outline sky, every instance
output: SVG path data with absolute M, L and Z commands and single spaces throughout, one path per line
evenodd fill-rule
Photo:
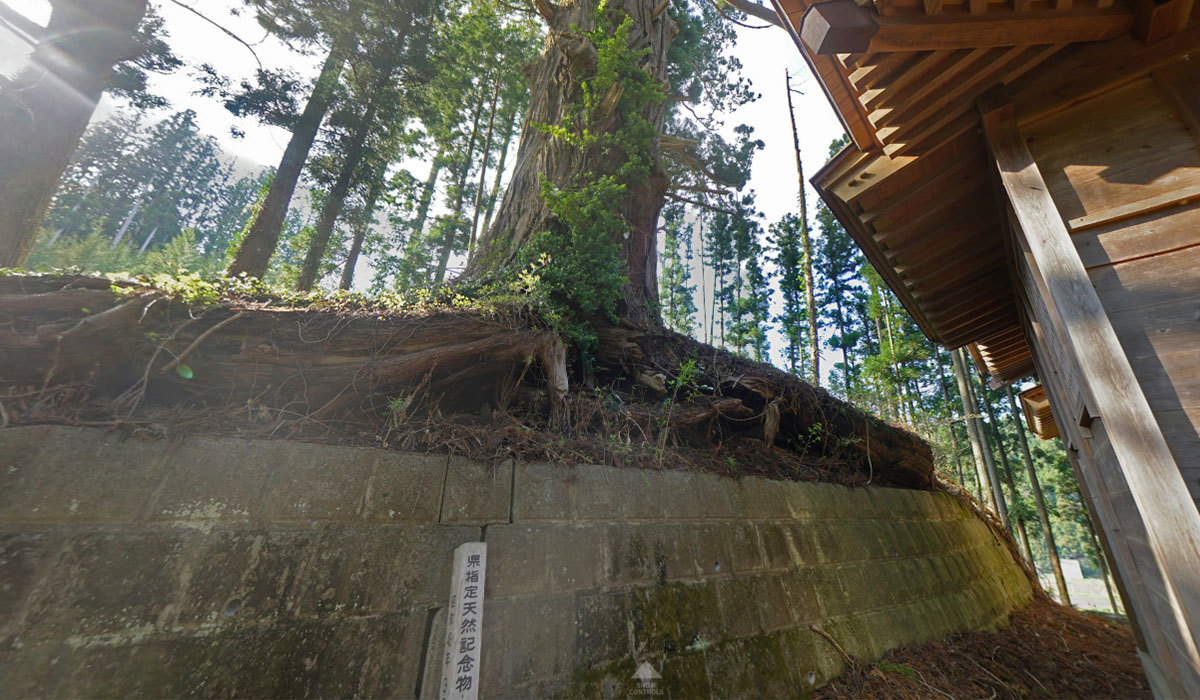
M 171 102 L 156 118 L 184 108 L 196 111 L 199 129 L 217 139 L 227 155 L 237 159 L 239 168 L 277 164 L 288 139 L 288 131 L 231 116 L 217 100 L 192 94 L 198 89 L 190 67 L 206 62 L 235 81 L 252 77 L 260 60 L 265 68 L 287 67 L 306 77 L 315 77 L 322 56 L 301 55 L 266 34 L 251 17 L 232 14 L 242 3 L 231 0 L 185 0 L 254 46 L 254 53 L 199 17 L 173 3 L 157 0 L 151 3 L 164 18 L 169 43 L 186 67 L 167 76 L 152 76 L 150 89 Z M 785 88 L 785 69 L 793 75 L 793 87 L 802 92 L 793 96 L 806 180 L 824 164 L 830 142 L 843 132 L 819 85 L 786 32 L 776 27 L 753 29 L 737 27 L 738 41 L 734 51 L 743 64 L 743 72 L 762 96 L 725 119 L 727 131 L 742 123 L 754 126 L 756 136 L 766 144 L 755 156 L 749 187 L 757 192 L 757 204 L 768 224 L 798 210 L 798 183 Z M 30 47 L 0 25 L 0 73 L 13 74 L 27 55 Z M 44 26 L 51 12 L 47 0 L 4 0 L 8 5 Z M 116 105 L 107 97 L 97 110 L 97 120 L 111 113 Z M 776 332 L 772 336 L 772 357 L 780 361 L 782 337 Z M 808 185 L 809 215 L 813 218 L 818 196 Z M 365 285 L 371 274 L 361 267 L 355 277 Z M 823 352 L 822 363 L 828 369 L 837 358 Z M 423 176 L 428 166 L 413 163 L 414 175 Z M 246 134 L 236 139 L 230 131 L 233 126 Z M 781 303 L 775 294 L 774 305 L 777 314 Z

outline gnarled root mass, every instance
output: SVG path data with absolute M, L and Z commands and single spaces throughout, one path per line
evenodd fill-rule
M 107 279 L 63 276 L 0 276 L 0 423 L 57 422 L 118 425 L 155 432 L 184 430 L 384 444 L 405 449 L 446 449 L 477 458 L 516 458 L 682 467 L 851 483 L 930 488 L 933 482 L 932 454 L 924 442 L 782 372 L 669 332 L 613 326 L 598 328 L 599 348 L 589 363 L 565 349 L 559 337 L 525 310 L 381 309 L 357 303 L 316 302 L 306 306 L 283 306 L 269 299 L 229 298 L 198 308 L 151 287 L 128 285 L 117 295 Z

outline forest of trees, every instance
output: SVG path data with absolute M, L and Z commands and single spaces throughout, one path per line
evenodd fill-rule
M 319 74 L 304 77 L 284 67 L 262 67 L 252 80 L 235 80 L 207 65 L 181 67 L 152 5 L 134 0 L 106 0 L 87 11 L 126 37 L 121 51 L 89 51 L 89 70 L 77 81 L 107 88 L 121 103 L 119 112 L 100 121 L 63 124 L 55 144 L 72 144 L 43 201 L 27 194 L 18 208 L 0 199 L 4 266 L 145 274 L 246 274 L 286 288 L 405 293 L 451 282 L 477 290 L 535 271 L 568 339 L 585 349 L 596 339 L 581 327 L 603 316 L 656 324 L 790 372 L 921 436 L 933 444 L 940 476 L 995 502 L 979 476 L 994 473 L 1011 528 L 1028 555 L 1049 569 L 1036 492 L 1041 491 L 1060 555 L 1101 561 L 1067 457 L 1057 442 L 1029 441 L 1009 391 L 988 389 L 969 359 L 930 344 L 824 204 L 806 200 L 798 182 L 795 212 L 769 222 L 748 184 L 755 153 L 764 147 L 750 125 L 724 125 L 737 108 L 758 98 L 737 61 L 735 25 L 772 19 L 770 11 L 749 1 L 615 0 L 557 5 L 547 0 L 245 0 L 236 4 L 292 50 L 320 60 Z M 242 165 L 197 128 L 193 112 L 177 111 L 146 90 L 147 73 L 190 72 L 201 95 L 220 102 L 232 115 L 286 130 L 290 139 L 278 165 Z M 36 60 L 33 67 L 0 84 L 0 155 L 35 153 L 11 125 L 30 117 L 13 92 L 55 66 Z M 73 16 L 56 1 L 51 24 L 87 21 Z M 12 162 L 0 166 L 0 186 L 22 177 Z M 42 32 L 29 27 L 28 40 L 36 46 Z

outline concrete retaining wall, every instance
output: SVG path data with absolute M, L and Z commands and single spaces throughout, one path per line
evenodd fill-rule
M 664 676 L 655 686 L 667 697 L 801 696 L 843 669 L 838 653 L 809 626 L 823 628 L 851 654 L 870 658 L 898 645 L 994 624 L 1032 596 L 1028 582 L 990 530 L 946 495 L 693 474 L 546 465 L 485 467 L 458 459 L 360 448 L 228 439 L 141 442 L 90 428 L 36 427 L 0 430 L 0 697 L 331 697 L 430 697 L 437 686 L 453 549 L 464 541 L 488 542 L 481 697 L 624 697 L 638 688 L 631 675 L 646 660 Z

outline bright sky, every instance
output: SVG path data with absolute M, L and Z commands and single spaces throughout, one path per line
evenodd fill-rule
M 767 147 L 756 155 L 750 187 L 758 193 L 757 202 L 768 223 L 798 209 L 796 173 L 785 88 L 785 68 L 793 74 L 793 86 L 804 92 L 794 98 L 806 178 L 811 177 L 825 162 L 829 143 L 843 132 L 825 97 L 787 33 L 775 27 L 755 30 L 739 28 L 736 52 L 744 65 L 744 73 L 763 96 L 726 119 L 728 129 L 742 122 L 752 125 Z M 231 116 L 216 100 L 191 94 L 199 87 L 191 77 L 191 67 L 206 62 L 235 81 L 252 76 L 258 64 L 251 52 L 208 23 L 171 2 L 155 1 L 154 5 L 165 19 L 170 45 L 187 66 L 173 75 L 152 77 L 151 89 L 172 102 L 160 117 L 179 109 L 192 109 L 197 113 L 199 128 L 218 139 L 223 149 L 243 167 L 277 164 L 288 139 L 287 131 Z M 265 68 L 287 67 L 305 76 L 314 77 L 322 56 L 302 56 L 270 37 L 248 16 L 234 16 L 230 11 L 242 5 L 232 0 L 192 0 L 196 7 L 252 44 Z M 20 66 L 30 47 L 0 25 L 0 73 L 11 74 Z M 50 10 L 48 0 L 4 0 L 7 4 L 40 24 L 46 24 Z M 106 97 L 97 113 L 98 119 L 111 112 L 113 106 Z M 815 210 L 817 195 L 809 186 L 808 195 L 810 218 Z M 779 360 L 781 338 L 774 333 L 772 355 Z M 234 138 L 229 129 L 234 126 L 246 133 L 244 138 Z M 828 368 L 836 358 L 823 352 L 822 363 Z M 361 270 L 356 279 L 365 284 L 370 276 Z

